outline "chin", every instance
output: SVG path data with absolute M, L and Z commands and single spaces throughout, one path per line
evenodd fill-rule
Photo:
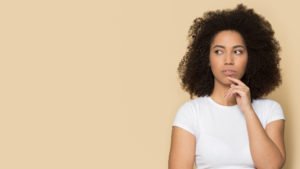
M 223 81 L 225 85 L 231 85 L 231 81 L 227 79 L 227 76 L 224 76 L 224 80 Z M 230 75 L 229 77 L 235 78 L 240 80 L 240 77 L 236 75 Z
M 224 82 L 225 85 L 231 85 L 231 82 L 229 80 L 225 79 Z
M 233 75 L 227 75 L 223 77 L 226 78 L 227 78 L 227 76 L 238 79 L 241 79 L 239 75 L 235 74 Z

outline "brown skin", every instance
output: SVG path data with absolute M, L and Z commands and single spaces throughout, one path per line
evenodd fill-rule
M 227 31 L 229 30 L 219 32 L 214 39 L 211 46 L 210 57 L 210 65 L 215 78 L 215 83 L 213 92 L 211 96 L 214 99 L 218 100 L 219 103 L 226 105 L 238 104 L 238 105 L 245 116 L 249 138 L 251 154 L 257 168 L 280 168 L 283 166 L 285 159 L 284 134 L 284 120 L 278 120 L 267 125 L 266 130 L 262 126 L 251 104 L 251 96 L 249 87 L 240 80 L 245 72 L 248 57 L 246 48 L 243 39 L 239 33 L 234 31 Z M 225 69 L 232 69 L 237 72 L 229 76 L 221 71 Z
M 190 27 L 188 37 L 189 41 L 185 55 L 181 60 L 178 66 L 178 72 L 182 88 L 190 94 L 190 98 L 211 95 L 214 87 L 214 76 L 209 66 L 209 59 L 211 43 L 216 34 L 223 30 L 234 30 L 240 33 L 244 39 L 247 48 L 247 52 L 249 57 L 246 71 L 241 79 L 251 90 L 251 100 L 265 97 L 282 83 L 280 69 L 280 62 L 281 58 L 279 57 L 280 45 L 276 38 L 270 22 L 261 15 L 257 14 L 254 9 L 248 8 L 243 4 L 239 4 L 235 9 L 230 10 L 228 9 L 212 11 L 208 11 L 201 17 L 195 18 L 193 23 Z
M 173 126 L 172 130 L 171 145 L 169 155 L 168 165 L 168 169 L 193 169 L 194 164 L 195 162 L 195 158 L 196 140 L 195 136 L 183 129 L 179 127 Z
M 285 159 L 284 132 L 284 120 L 277 120 L 270 123 L 266 126 L 266 129 L 264 129 L 251 104 L 250 99 L 251 98 L 249 89 L 243 82 L 238 79 L 227 77 L 233 83 L 232 87 L 228 91 L 225 97 L 234 96 L 241 110 L 244 114 L 247 126 L 251 154 L 255 165 L 259 169 L 281 169 L 285 163 Z
M 277 120 L 268 124 L 264 130 L 251 104 L 250 97 L 250 89 L 241 80 L 246 68 L 248 55 L 242 38 L 239 33 L 232 31 L 222 31 L 216 35 L 211 45 L 210 58 L 210 65 L 215 78 L 214 84 L 214 89 L 211 97 L 217 102 L 224 105 L 233 105 L 238 104 L 244 114 L 247 125 L 251 154 L 257 169 L 279 169 L 284 165 L 285 159 L 284 132 L 284 120 Z M 172 131 L 171 146 L 169 155 L 168 168 L 171 169 L 192 169 L 195 162 L 195 158 L 196 138 L 190 133 L 178 127 L 173 126 Z M 232 75 L 226 75 L 221 71 L 227 68 L 233 69 L 237 72 Z
M 226 77 L 228 76 L 221 71 L 228 69 L 232 69 L 237 72 L 231 76 L 236 78 L 241 79 L 245 72 L 246 67 L 248 58 L 247 50 L 244 43 L 243 39 L 239 33 L 235 31 L 225 30 L 227 31 L 222 31 L 217 34 L 213 40 L 211 45 L 210 52 L 210 57 L 209 55 L 210 61 L 211 69 L 215 78 L 214 81 L 214 88 L 210 98 L 214 99 L 217 102 L 223 105 L 235 105 L 236 103 L 235 98 L 231 96 L 226 99 L 224 96 L 226 92 L 230 87 L 231 83 Z

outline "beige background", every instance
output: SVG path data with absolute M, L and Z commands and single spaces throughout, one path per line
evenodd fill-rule
M 0 168 L 7 169 L 27 168 L 34 169 L 63 169 L 67 168 L 112 169 L 166 169 L 170 144 L 171 124 L 178 107 L 190 97 L 180 87 L 176 70 L 179 62 L 186 50 L 188 29 L 194 18 L 202 15 L 204 11 L 235 7 L 239 1 L 220 1 L 216 0 L 206 1 L 152 0 L 142 2 L 138 0 L 116 1 L 65 1 L 29 1 L 0 1 L 0 72 L 1 78 L 0 99 Z M 299 127 L 299 85 L 300 64 L 299 54 L 300 24 L 299 20 L 300 12 L 296 1 L 245 1 L 245 4 L 263 15 L 271 22 L 282 47 L 282 63 L 283 85 L 267 97 L 278 100 L 283 106 L 287 119 L 286 134 L 287 156 L 288 160 L 285 169 L 296 169 L 299 165 L 300 148 L 296 143 L 300 141 L 298 133 Z

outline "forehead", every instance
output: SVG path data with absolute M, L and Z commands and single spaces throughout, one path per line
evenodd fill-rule
M 236 31 L 232 30 L 225 30 L 217 33 L 214 37 L 212 41 L 211 46 L 217 45 L 221 45 L 227 47 L 229 47 L 239 45 L 244 45 L 244 40 L 240 33 Z

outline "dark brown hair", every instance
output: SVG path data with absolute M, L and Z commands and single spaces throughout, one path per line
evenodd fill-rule
M 245 73 L 241 80 L 250 88 L 251 96 L 251 100 L 261 97 L 268 94 L 281 84 L 281 77 L 279 65 L 280 60 L 281 60 L 279 56 L 280 46 L 274 36 L 274 32 L 270 23 L 262 16 L 254 12 L 254 9 L 248 9 L 244 4 L 238 4 L 236 8 L 231 10 L 230 9 L 211 11 L 204 13 L 203 17 L 196 18 L 189 30 L 188 37 L 190 41 L 186 53 L 180 62 L 178 67 L 178 71 L 182 88 L 188 92 L 189 92 L 191 99 L 195 95 L 199 97 L 212 94 L 214 84 L 214 77 L 209 66 L 209 57 L 210 47 L 213 37 L 219 32 L 225 30 L 233 30 L 239 32 L 243 38 L 248 52 L 248 60 Z

